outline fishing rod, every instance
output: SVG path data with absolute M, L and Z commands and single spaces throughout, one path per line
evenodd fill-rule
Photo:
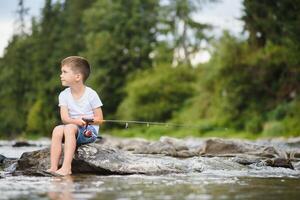
M 199 126 L 183 124 L 166 123 L 160 122 L 149 122 L 145 121 L 127 120 L 120 120 L 106 119 L 108 120 L 103 120 L 100 122 L 106 123 L 110 123 L 125 124 L 125 129 L 127 129 L 128 128 L 130 123 L 133 124 L 140 124 L 145 125 L 148 127 L 150 127 L 150 125 L 162 126 L 167 127 L 171 127 L 186 128 L 190 128 L 200 130 L 205 128 L 203 126 Z M 85 118 L 81 118 L 87 123 L 86 128 L 87 126 L 87 125 L 93 123 L 94 121 L 94 119 Z M 228 128 L 209 128 L 212 130 L 216 130 L 216 129 L 228 131 Z M 97 136 L 98 139 L 103 139 L 102 136 Z M 86 132 L 85 130 L 84 134 Z
M 146 125 L 148 127 L 155 125 L 153 126 L 158 126 L 171 127 L 184 128 L 197 129 L 199 130 L 205 128 L 202 126 L 193 125 L 185 124 L 181 124 L 169 123 L 145 121 L 127 120 L 116 120 L 108 119 L 106 120 L 101 120 L 105 123 L 112 123 L 125 124 L 125 128 L 128 128 L 129 126 L 129 124 L 137 124 Z
M 125 124 L 125 126 L 126 130 L 129 126 L 129 124 L 140 124 L 145 125 L 148 127 L 152 126 L 150 125 L 159 126 L 170 127 L 187 128 L 199 129 L 198 130 L 205 128 L 202 126 L 193 125 L 183 124 L 168 123 L 158 122 L 145 121 L 129 120 L 123 120 L 105 119 L 107 120 L 102 120 L 103 123 L 112 123 L 121 124 Z M 93 119 L 90 119 L 84 118 L 82 119 L 88 123 L 93 122 Z M 226 128 L 222 128 L 220 129 L 229 130 Z M 217 128 L 213 128 L 211 129 L 215 129 Z

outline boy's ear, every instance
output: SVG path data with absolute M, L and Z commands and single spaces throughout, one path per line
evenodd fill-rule
M 77 73 L 76 76 L 76 81 L 80 81 L 82 79 L 82 75 L 79 73 Z

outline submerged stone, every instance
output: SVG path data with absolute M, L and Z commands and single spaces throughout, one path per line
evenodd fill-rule
M 25 141 L 17 141 L 11 146 L 16 147 L 22 147 L 35 146 L 34 144 L 30 144 L 29 142 Z
M 265 161 L 267 164 L 267 166 L 276 167 L 281 167 L 285 168 L 294 169 L 294 168 L 291 161 L 289 159 L 283 158 L 275 158 L 273 159 L 269 159 Z

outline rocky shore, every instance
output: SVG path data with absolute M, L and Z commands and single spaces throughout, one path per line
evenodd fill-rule
M 87 173 L 105 175 L 109 175 L 116 174 L 120 175 L 131 174 L 150 174 L 189 173 L 202 173 L 211 170 L 237 170 L 246 173 L 287 173 L 293 175 L 300 175 L 300 138 L 261 140 L 254 141 L 231 139 L 209 138 L 210 139 L 193 138 L 179 139 L 168 137 L 162 137 L 157 141 L 150 141 L 142 139 L 128 139 L 107 137 L 92 144 L 79 146 L 76 152 L 72 165 L 72 170 L 74 174 L 79 173 Z M 49 168 L 50 162 L 50 157 L 49 148 L 45 148 L 40 150 L 23 153 L 20 158 L 10 158 L 0 155 L 0 168 L 5 174 L 20 175 L 43 175 L 39 172 Z M 274 169 L 287 169 L 282 172 Z

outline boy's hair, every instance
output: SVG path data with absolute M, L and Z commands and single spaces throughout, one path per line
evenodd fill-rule
M 89 63 L 85 58 L 78 56 L 71 56 L 64 58 L 61 62 L 61 67 L 65 65 L 67 65 L 71 67 L 73 71 L 79 72 L 83 77 L 83 82 L 84 82 L 88 79 L 90 72 L 90 67 Z

